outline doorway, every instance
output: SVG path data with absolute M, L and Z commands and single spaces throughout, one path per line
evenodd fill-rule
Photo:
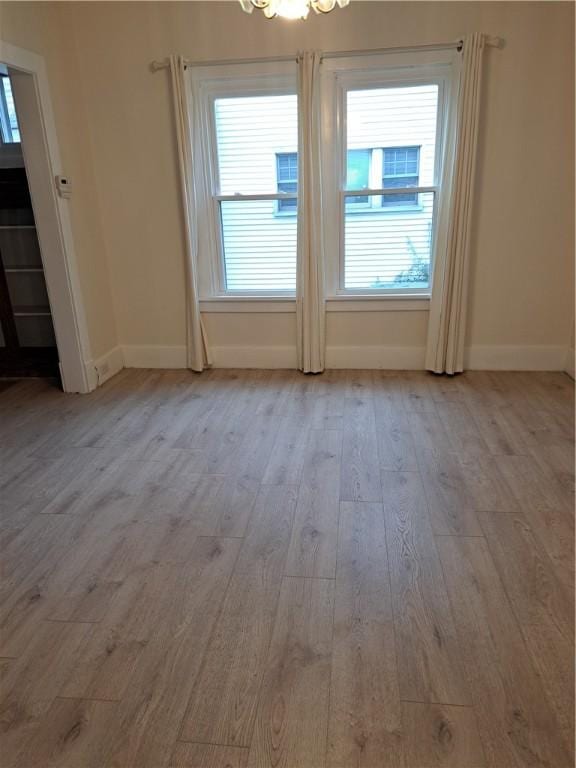
M 27 283 L 27 299 L 34 312 L 24 315 L 12 310 L 12 320 L 18 326 L 35 326 L 35 331 L 42 336 L 41 348 L 36 348 L 34 365 L 43 364 L 39 358 L 45 357 L 44 363 L 49 367 L 54 365 L 54 349 L 57 349 L 57 364 L 63 391 L 85 393 L 97 387 L 97 377 L 90 350 L 76 265 L 76 259 L 69 211 L 70 183 L 62 168 L 45 62 L 42 56 L 0 40 L 0 59 L 8 76 L 16 113 L 21 148 L 32 211 L 24 219 L 29 230 L 19 229 L 20 235 L 27 231 L 28 246 L 36 233 L 38 249 L 31 248 L 24 257 L 19 252 L 17 266 L 23 266 L 22 258 L 33 260 L 25 266 L 36 269 L 34 278 L 3 276 L 10 295 L 10 283 Z M 32 304 L 32 289 L 39 298 L 42 291 L 40 274 L 43 278 L 45 291 L 39 304 Z M 11 180 L 17 186 L 21 178 Z M 34 368 L 27 360 L 28 369 Z M 36 287 L 29 286 L 33 280 Z
M 21 145 L 19 124 L 9 75 L 6 67 L 0 64 L 0 377 L 21 377 L 30 376 L 59 377 L 58 354 L 31 198 Z

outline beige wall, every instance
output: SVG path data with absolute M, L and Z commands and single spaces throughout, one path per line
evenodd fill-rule
M 115 334 L 107 293 L 111 285 L 119 341 L 126 345 L 184 345 L 183 249 L 178 208 L 178 191 L 167 73 L 150 74 L 149 61 L 178 51 L 194 59 L 236 58 L 294 53 L 303 48 L 335 50 L 444 41 L 477 29 L 506 39 L 505 49 L 487 50 L 475 209 L 468 346 L 569 346 L 573 312 L 574 255 L 573 126 L 574 100 L 573 6 L 569 3 L 466 3 L 353 2 L 348 9 L 302 22 L 266 21 L 260 14 L 244 15 L 236 2 L 2 4 L 2 38 L 46 54 L 53 85 L 56 114 L 67 170 L 74 179 L 73 221 L 93 345 L 102 352 Z M 426 339 L 427 312 L 328 313 L 328 344 L 335 346 L 371 345 L 421 347 Z M 292 345 L 295 333 L 293 316 L 211 314 L 206 321 L 213 346 Z

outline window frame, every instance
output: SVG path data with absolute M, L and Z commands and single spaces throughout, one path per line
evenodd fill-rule
M 327 253 L 326 266 L 326 300 L 351 299 L 429 299 L 433 289 L 433 280 L 437 262 L 444 252 L 447 233 L 447 195 L 443 194 L 446 183 L 447 170 L 451 165 L 451 143 L 449 139 L 454 129 L 454 88 L 459 60 L 456 51 L 439 51 L 382 54 L 373 56 L 332 58 L 324 62 L 323 79 L 323 132 L 325 147 L 323 158 L 323 180 L 327 204 L 324 233 Z M 412 85 L 438 85 L 438 106 L 436 120 L 436 141 L 433 184 L 396 190 L 371 188 L 365 191 L 378 201 L 378 194 L 421 193 L 434 193 L 430 266 L 430 283 L 428 288 L 395 289 L 361 288 L 345 288 L 345 198 L 358 191 L 346 189 L 347 118 L 346 95 L 349 90 L 361 90 L 382 87 L 406 87 Z M 391 216 L 412 212 L 419 207 L 411 204 L 391 207 L 378 206 L 354 211 L 354 216 L 363 213 L 370 217 L 375 209 L 382 215 Z M 327 227 L 327 221 L 337 222 L 337 226 Z M 331 158 L 327 149 L 328 145 L 333 149 Z M 334 252 L 338 258 L 329 258 Z
M 325 56 L 321 70 L 321 93 L 323 188 L 323 219 L 325 246 L 325 296 L 328 311 L 382 311 L 390 309 L 401 311 L 427 310 L 435 272 L 440 273 L 447 242 L 448 208 L 453 152 L 458 77 L 462 58 L 456 50 L 440 50 L 337 57 Z M 386 76 L 386 85 L 394 79 L 401 85 L 442 83 L 443 98 L 439 100 L 435 161 L 436 199 L 430 269 L 430 288 L 421 290 L 340 289 L 343 268 L 344 224 L 341 207 L 343 157 L 335 149 L 342 148 L 341 133 L 345 127 L 339 93 L 342 84 L 348 81 L 375 88 Z M 193 157 L 203 158 L 201 162 L 193 162 L 194 192 L 198 220 L 207 224 L 198 228 L 198 288 L 203 311 L 237 311 L 264 311 L 265 306 L 283 312 L 295 312 L 295 291 L 226 291 L 223 247 L 219 215 L 219 201 L 227 197 L 216 195 L 217 153 L 213 102 L 216 98 L 285 93 L 296 94 L 296 62 L 238 62 L 222 65 L 193 66 L 188 71 L 187 86 L 192 91 L 191 110 Z M 375 210 L 390 216 L 403 211 L 400 207 L 384 209 L 379 206 Z M 355 212 L 359 216 L 373 216 L 374 208 L 363 208 Z M 285 197 L 271 194 L 256 199 Z
M 421 145 L 406 145 L 402 146 L 397 146 L 383 147 L 382 166 L 382 189 L 394 189 L 386 186 L 386 179 L 407 178 L 412 178 L 415 176 L 419 182 L 420 178 L 420 155 Z M 412 149 L 417 150 L 417 170 L 416 174 L 385 174 L 386 153 L 391 151 L 404 150 L 410 150 Z M 384 200 L 388 197 L 392 197 L 392 195 L 381 196 L 381 208 L 387 211 L 396 210 L 418 210 L 419 206 L 418 197 L 418 192 L 414 192 L 414 201 L 400 201 L 388 206 L 384 206 Z M 420 183 L 415 185 L 416 190 Z M 405 188 L 409 185 L 404 184 Z
M 376 148 L 371 147 L 367 148 L 354 148 L 347 151 L 352 152 L 359 152 L 368 153 L 368 187 L 365 189 L 370 189 L 370 180 L 373 172 L 374 162 L 374 151 Z M 356 201 L 351 204 L 353 206 L 352 210 L 356 212 L 365 212 L 370 211 L 372 207 L 370 199 L 368 195 L 357 194 L 355 197 L 365 197 L 367 198 L 365 202 L 360 202 Z M 346 181 L 348 176 L 348 152 L 346 158 Z M 362 190 L 358 189 L 355 191 L 359 192 Z
M 195 196 L 198 220 L 206 221 L 209 226 L 198 228 L 199 294 L 202 301 L 218 300 L 231 301 L 247 299 L 264 300 L 295 299 L 295 290 L 229 290 L 226 285 L 226 269 L 221 214 L 221 203 L 228 201 L 270 200 L 297 199 L 297 193 L 222 194 L 219 185 L 219 174 L 215 108 L 216 99 L 258 96 L 297 95 L 297 76 L 296 63 L 280 62 L 272 65 L 249 64 L 197 67 L 191 68 L 190 86 L 192 90 L 192 111 L 193 157 L 201 157 L 202 161 L 194 164 Z M 296 218 L 297 213 L 279 214 Z

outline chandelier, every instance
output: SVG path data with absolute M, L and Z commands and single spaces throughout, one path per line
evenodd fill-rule
M 305 19 L 308 15 L 310 7 L 317 13 L 327 13 L 333 10 L 337 5 L 342 8 L 348 5 L 351 0 L 239 0 L 243 10 L 248 13 L 252 13 L 254 8 L 262 10 L 264 14 L 268 19 L 277 16 L 289 19 Z

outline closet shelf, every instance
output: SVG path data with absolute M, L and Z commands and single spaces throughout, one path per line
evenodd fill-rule
M 29 306 L 15 305 L 13 308 L 13 313 L 15 317 L 30 317 L 51 316 L 50 308 L 47 306 L 35 306 L 31 305 Z

